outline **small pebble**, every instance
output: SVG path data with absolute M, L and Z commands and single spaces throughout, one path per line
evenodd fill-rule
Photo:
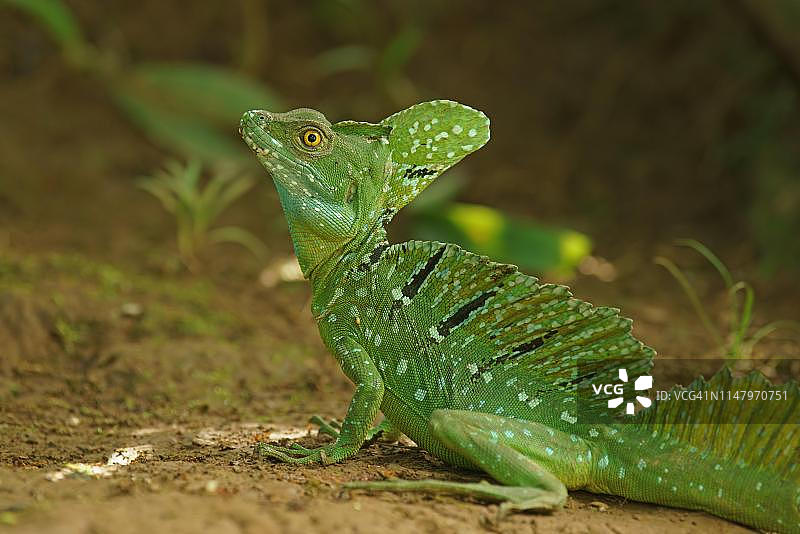
M 608 506 L 606 503 L 599 501 L 593 501 L 589 503 L 589 506 L 599 511 L 604 512 L 608 511 Z
M 136 318 L 143 314 L 143 307 L 139 304 L 135 302 L 127 302 L 121 306 L 120 310 L 122 315 L 126 317 Z

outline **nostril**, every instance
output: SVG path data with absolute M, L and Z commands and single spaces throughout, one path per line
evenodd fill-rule
M 265 111 L 261 110 L 249 110 L 244 113 L 241 120 L 241 124 L 244 125 L 248 122 L 256 123 L 264 125 L 267 122 L 269 117 L 269 113 Z

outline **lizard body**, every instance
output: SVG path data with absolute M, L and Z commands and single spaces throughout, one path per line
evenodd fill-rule
M 317 449 L 263 445 L 259 449 L 266 456 L 293 463 L 334 463 L 355 455 L 368 438 L 377 413 L 423 448 L 451 464 L 485 471 L 503 486 L 432 481 L 367 482 L 350 485 L 374 489 L 441 491 L 478 496 L 501 502 L 503 510 L 550 510 L 564 504 L 568 489 L 583 489 L 666 505 L 699 509 L 753 526 L 784 532 L 800 531 L 800 473 L 797 469 L 800 435 L 786 425 L 690 425 L 697 414 L 680 412 L 675 403 L 657 403 L 637 416 L 637 424 L 578 424 L 578 390 L 590 380 L 614 379 L 620 357 L 626 358 L 628 371 L 639 376 L 650 369 L 654 352 L 630 335 L 630 322 L 611 308 L 597 307 L 573 298 L 567 287 L 543 283 L 510 267 L 444 243 L 415 241 L 390 245 L 383 226 L 437 176 L 489 140 L 489 121 L 482 113 L 452 101 L 419 103 L 376 124 L 348 121 L 332 124 L 320 113 L 306 108 L 284 113 L 249 111 L 242 118 L 239 131 L 274 180 L 301 267 L 313 288 L 312 310 L 323 340 L 357 388 L 335 442 Z M 759 375 L 735 380 L 723 370 L 710 380 L 694 382 L 689 389 L 767 383 Z M 791 404 L 781 406 L 775 420 L 789 420 L 798 410 Z M 797 400 L 797 384 L 792 382 L 783 388 Z

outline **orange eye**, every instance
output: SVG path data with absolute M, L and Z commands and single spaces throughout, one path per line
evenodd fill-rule
M 322 134 L 318 129 L 314 128 L 310 128 L 303 132 L 301 139 L 304 145 L 308 147 L 316 147 L 321 143 L 322 139 Z

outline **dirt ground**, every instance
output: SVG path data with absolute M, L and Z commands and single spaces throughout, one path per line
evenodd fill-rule
M 0 341 L 5 350 L 0 435 L 0 525 L 18 532 L 118 532 L 167 531 L 260 532 L 341 531 L 456 532 L 473 531 L 603 533 L 652 532 L 742 532 L 746 529 L 701 513 L 671 509 L 576 492 L 565 509 L 551 515 L 520 514 L 495 523 L 496 506 L 443 496 L 373 494 L 339 489 L 339 482 L 390 477 L 478 480 L 478 475 L 452 470 L 410 444 L 377 443 L 343 464 L 326 467 L 294 467 L 262 461 L 253 455 L 252 446 L 259 439 L 286 441 L 294 437 L 307 446 L 326 441 L 304 423 L 310 415 L 341 416 L 351 388 L 314 336 L 313 325 L 302 305 L 307 294 L 304 286 L 239 293 L 222 288 L 199 287 L 195 281 L 134 276 L 76 257 L 6 255 L 0 265 L 1 287 L 17 286 L 0 298 Z M 102 469 L 117 448 L 143 447 L 133 463 Z M 270 314 L 281 298 L 293 317 L 292 325 L 276 324 Z M 644 318 L 641 331 L 655 331 L 663 325 Z M 660 308 L 651 305 L 640 312 L 658 317 Z M 305 346 L 292 340 L 293 336 L 309 340 Z
M 580 492 L 571 493 L 567 508 L 551 515 L 518 514 L 496 523 L 497 506 L 444 496 L 374 494 L 340 489 L 340 482 L 391 477 L 478 480 L 480 476 L 448 468 L 410 444 L 378 443 L 361 451 L 356 458 L 335 466 L 292 467 L 259 460 L 251 451 L 256 440 L 299 441 L 308 447 L 327 440 L 304 422 L 313 414 L 340 418 L 352 389 L 319 341 L 307 308 L 308 288 L 300 282 L 268 290 L 253 283 L 207 283 L 187 275 L 135 274 L 79 255 L 18 253 L 7 248 L 0 263 L 0 345 L 4 350 L 0 388 L 0 529 L 18 532 L 283 532 L 332 531 L 462 532 L 479 531 L 599 533 L 668 532 L 744 532 L 748 530 L 706 514 L 648 505 Z M 643 277 L 623 271 L 620 285 L 583 280 L 576 292 L 595 301 L 619 300 L 637 320 L 637 334 L 655 346 L 702 347 L 708 345 L 683 302 L 657 289 L 661 274 L 652 267 Z M 768 345 L 774 350 L 797 353 L 797 345 L 789 340 Z M 646 282 L 654 291 L 635 297 L 625 293 Z M 119 449 L 137 447 L 138 457 L 129 463 Z
M 172 223 L 153 199 L 133 186 L 134 178 L 158 168 L 165 156 L 126 122 L 101 88 L 67 69 L 45 38 L 16 18 L 0 34 L 13 35 L 24 44 L 14 55 L 25 58 L 25 68 L 0 83 L 0 343 L 0 532 L 116 533 L 135 532 L 470 532 L 474 531 L 590 533 L 745 532 L 749 530 L 703 513 L 664 508 L 580 492 L 571 493 L 567 508 L 550 515 L 518 514 L 496 523 L 497 506 L 444 496 L 376 494 L 341 490 L 340 482 L 388 477 L 478 480 L 480 476 L 448 468 L 410 444 L 375 443 L 347 462 L 331 466 L 291 467 L 257 459 L 251 449 L 258 439 L 316 445 L 327 440 L 305 423 L 313 413 L 336 419 L 343 415 L 353 389 L 319 340 L 309 309 L 309 289 L 305 283 L 286 283 L 269 288 L 258 283 L 260 265 L 237 249 L 216 248 L 207 256 L 203 274 L 191 274 L 176 268 Z M 635 333 L 664 356 L 692 359 L 714 349 L 674 280 L 651 261 L 660 253 L 686 265 L 715 321 L 725 319 L 725 296 L 712 269 L 653 236 L 653 212 L 667 216 L 695 187 L 652 196 L 649 186 L 641 185 L 628 220 L 611 218 L 592 230 L 598 253 L 615 266 L 613 283 L 580 274 L 570 282 L 579 298 L 620 308 L 635 321 Z M 469 194 L 486 203 L 520 211 L 535 201 L 557 212 L 555 197 L 530 187 L 518 194 L 530 178 L 525 163 L 496 155 L 481 168 L 497 177 L 496 185 L 480 185 Z M 286 229 L 274 192 L 265 183 L 227 215 L 224 222 L 257 228 L 277 257 L 289 253 Z M 796 282 L 789 277 L 756 282 L 755 327 L 777 319 L 798 319 Z M 716 248 L 739 275 L 755 273 L 752 247 L 724 228 L 709 235 L 731 235 Z M 758 345 L 757 356 L 798 356 L 800 343 L 787 334 Z M 692 237 L 719 214 L 709 211 L 700 222 L 672 225 Z M 143 44 L 149 43 L 149 26 L 142 22 Z M 75 2 L 90 13 L 91 3 Z M 519 112 L 510 104 L 507 117 Z

